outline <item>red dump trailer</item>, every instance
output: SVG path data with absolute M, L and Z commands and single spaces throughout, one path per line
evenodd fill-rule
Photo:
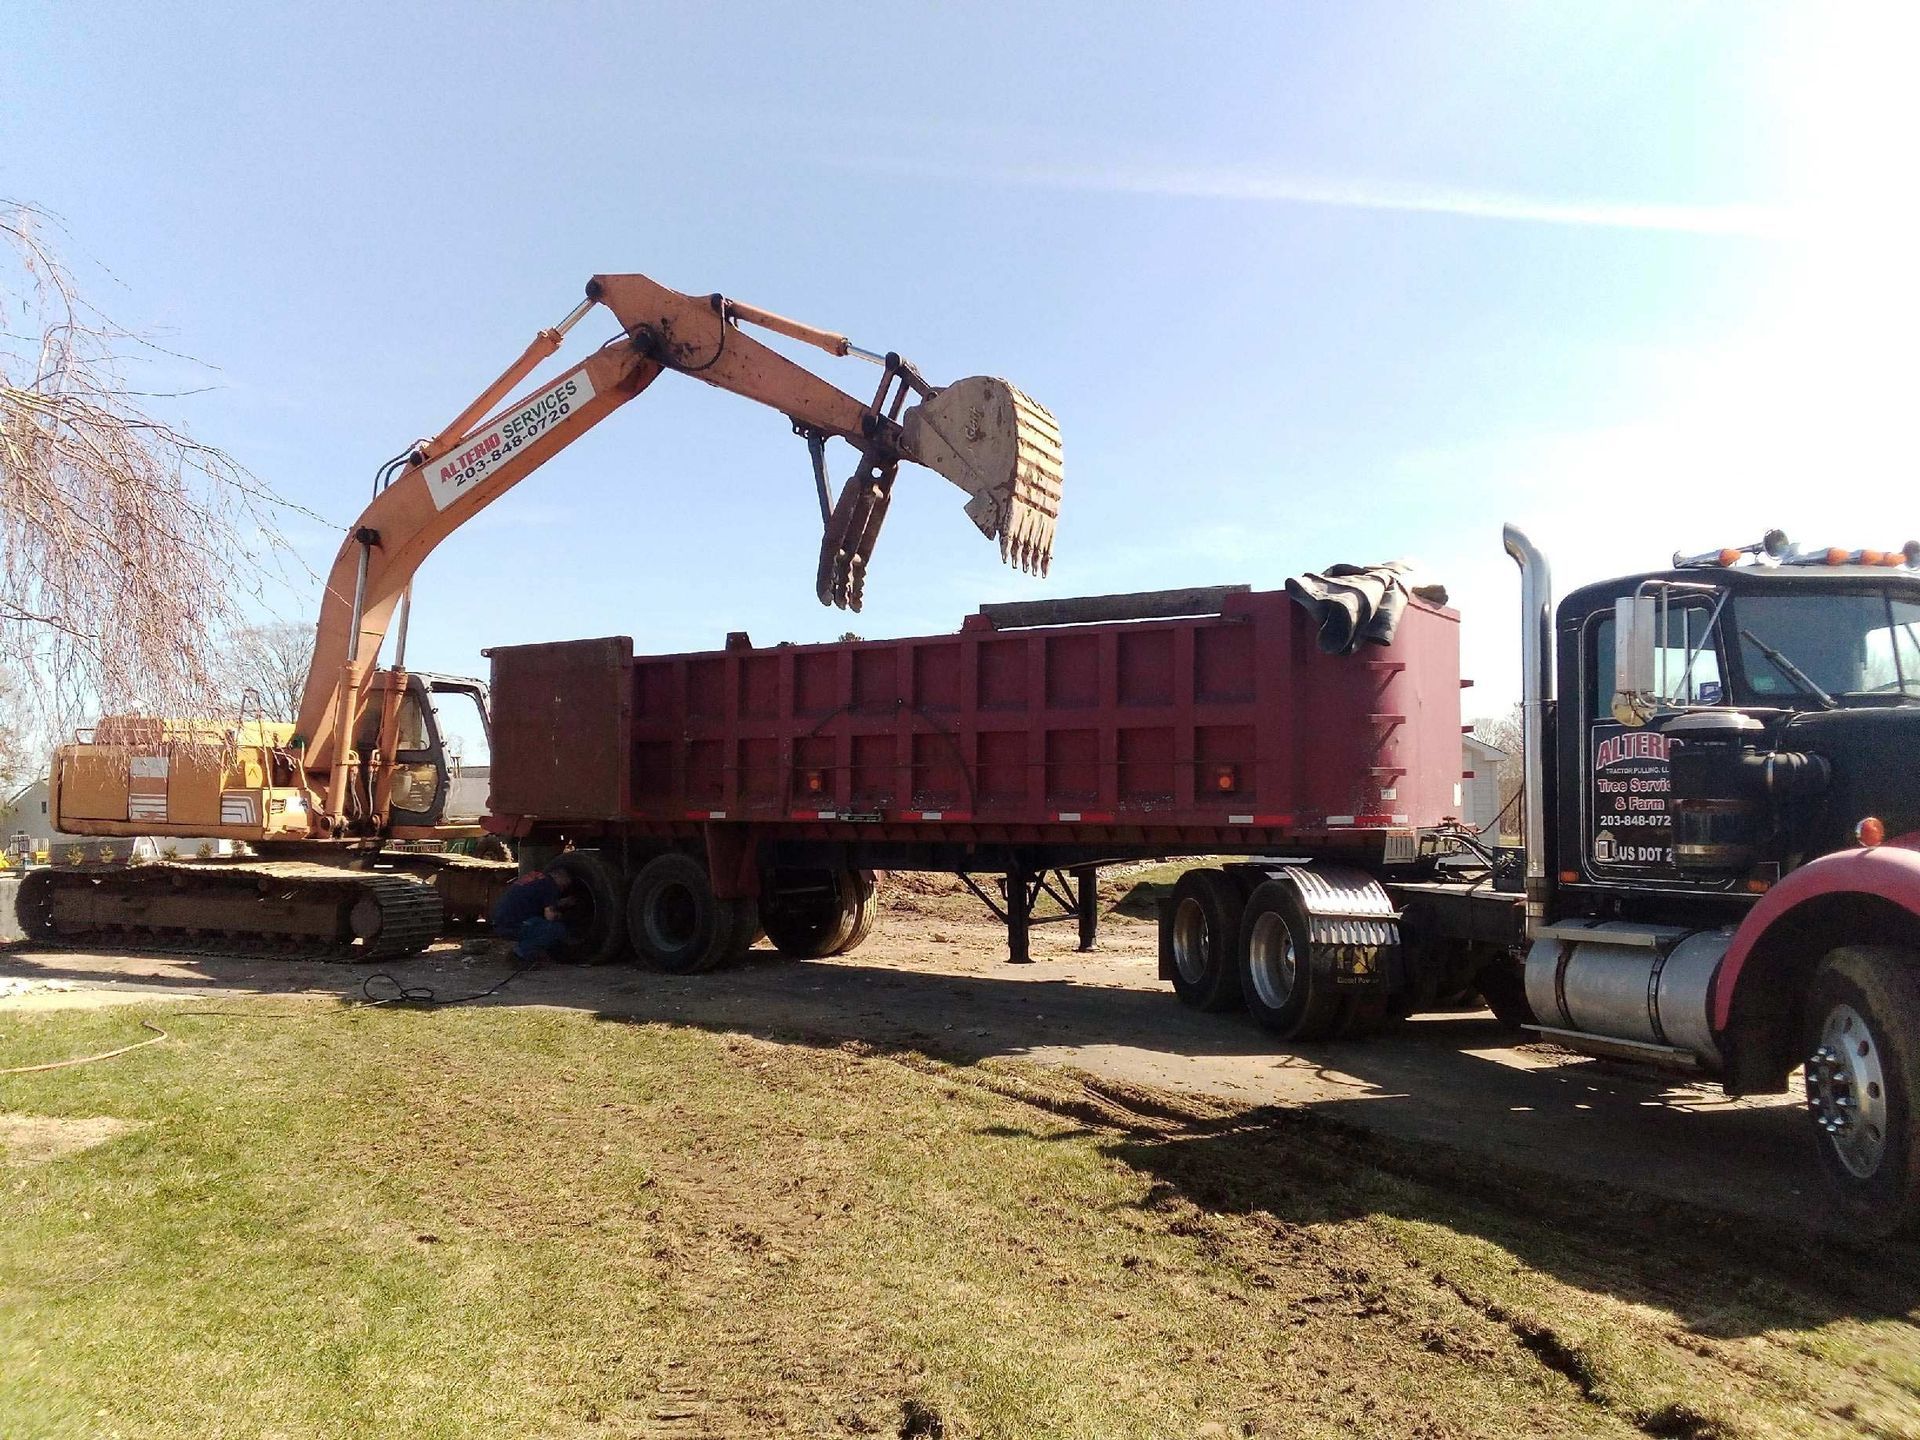
M 981 607 L 953 635 L 763 647 L 736 633 L 717 652 L 637 657 L 625 636 L 491 649 L 493 726 L 491 828 L 518 839 L 527 863 L 572 866 L 584 895 L 574 918 L 576 959 L 609 961 L 630 945 L 642 960 L 677 972 L 708 968 L 745 949 L 761 929 L 785 952 L 818 957 L 857 945 L 871 924 L 873 870 L 957 872 L 1008 923 L 1010 959 L 1027 960 L 1030 924 L 1077 919 L 1083 946 L 1093 944 L 1093 879 L 1102 863 L 1198 854 L 1269 858 L 1213 872 L 1246 890 L 1281 874 L 1319 925 L 1326 967 L 1355 992 L 1385 984 L 1402 959 L 1392 918 L 1407 901 L 1381 887 L 1394 876 L 1418 885 L 1462 799 L 1458 616 L 1390 580 L 1391 643 L 1356 642 L 1352 609 L 1237 586 Z

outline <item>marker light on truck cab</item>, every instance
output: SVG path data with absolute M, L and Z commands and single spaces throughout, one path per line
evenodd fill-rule
M 1877 817 L 1869 816 L 1860 820 L 1855 827 L 1854 834 L 1857 841 L 1861 846 L 1869 848 L 1878 846 L 1884 842 L 1886 835 L 1884 823 Z
M 1757 565 L 1775 565 L 1795 556 L 1795 548 L 1782 529 L 1768 530 L 1760 541 L 1743 546 L 1720 548 L 1689 557 L 1676 550 L 1673 555 L 1673 568 L 1719 567 L 1730 568 L 1739 564 L 1744 557 L 1752 556 Z
M 1727 547 L 1691 556 L 1674 553 L 1673 564 L 1676 569 L 1701 568 L 1735 568 L 1751 557 L 1751 564 L 1766 567 L 1781 565 L 1808 566 L 1858 565 L 1872 567 L 1893 567 L 1920 568 L 1920 541 L 1911 541 L 1895 549 L 1864 548 L 1856 550 L 1834 547 L 1802 551 L 1779 530 L 1772 530 L 1758 543 L 1735 547 Z

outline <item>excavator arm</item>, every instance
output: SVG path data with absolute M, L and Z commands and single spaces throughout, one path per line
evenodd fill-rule
M 444 429 L 395 461 L 335 558 L 324 592 L 313 661 L 298 717 L 294 740 L 309 777 L 329 776 L 327 811 L 342 816 L 347 767 L 342 763 L 385 635 L 418 567 L 443 539 L 670 369 L 779 410 L 810 443 L 826 521 L 816 585 L 821 602 L 859 610 L 866 571 L 901 459 L 932 468 L 968 493 L 967 514 L 1012 565 L 1044 574 L 1049 562 L 1062 481 L 1060 436 L 1050 414 L 1004 381 L 982 376 L 935 388 L 896 355 L 879 356 L 837 335 L 717 295 L 688 297 L 638 275 L 606 275 L 589 281 L 585 300 L 556 327 L 541 331 L 525 352 Z M 873 360 L 883 371 L 872 403 L 863 403 L 744 332 L 742 325 L 754 325 L 839 355 Z M 501 404 L 597 305 L 609 309 L 621 327 L 617 336 L 559 378 L 505 405 Z M 836 501 L 829 505 L 821 459 L 824 440 L 837 437 L 857 447 L 860 460 Z

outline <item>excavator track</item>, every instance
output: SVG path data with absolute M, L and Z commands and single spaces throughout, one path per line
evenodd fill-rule
M 383 861 L 425 883 L 431 884 L 441 899 L 444 933 L 472 931 L 483 923 L 501 894 L 519 876 L 519 867 L 514 862 L 446 852 L 389 851 L 383 852 Z
M 98 948 L 271 955 L 356 962 L 380 961 L 419 952 L 435 939 L 443 927 L 443 908 L 435 887 L 406 875 L 366 872 L 300 862 L 170 862 L 119 868 L 54 867 L 24 876 L 17 900 L 19 920 L 29 940 Z

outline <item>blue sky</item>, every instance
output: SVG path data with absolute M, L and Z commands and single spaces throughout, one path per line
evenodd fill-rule
M 948 631 L 980 601 L 1243 580 L 1263 587 L 1336 561 L 1415 556 L 1455 592 L 1481 711 L 1517 689 L 1515 579 L 1497 541 L 1502 520 L 1528 524 L 1567 584 L 1754 537 L 1776 523 L 1809 542 L 1881 545 L 1913 537 L 1915 321 L 1911 7 L 1743 4 L 1106 6 L 42 5 L 13 0 L 0 17 L 0 194 L 56 211 L 103 308 L 218 367 L 216 392 L 180 403 L 179 418 L 339 528 L 352 522 L 383 459 L 444 423 L 598 272 L 638 271 L 695 294 L 717 290 L 908 355 L 935 381 L 1003 373 L 1055 411 L 1066 435 L 1067 497 L 1049 581 L 1008 572 L 961 514 L 962 494 L 927 472 L 904 473 L 859 618 L 819 608 L 811 595 L 819 522 L 804 450 L 779 416 L 671 375 L 447 542 L 420 574 L 411 662 L 483 674 L 482 645 L 625 632 L 646 649 L 707 648 L 739 628 L 761 642 Z M 293 541 L 323 571 L 340 532 L 296 524 Z M 873 385 L 870 368 L 800 352 L 855 394 Z M 316 601 L 298 579 L 276 608 L 306 622 Z M 590 319 L 571 354 L 610 328 Z

